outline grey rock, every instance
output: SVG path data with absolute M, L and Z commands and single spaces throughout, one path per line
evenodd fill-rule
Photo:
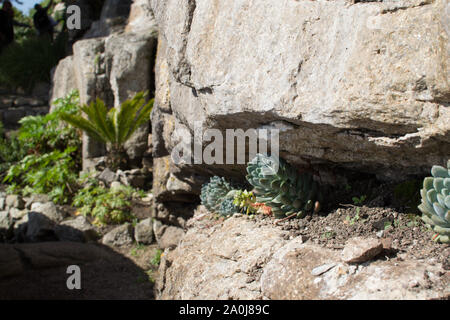
M 372 238 L 355 237 L 348 240 L 342 252 L 341 257 L 344 262 L 349 263 L 362 263 L 368 261 L 372 259 L 382 252 L 383 248 L 383 243 L 378 239 Z
M 99 180 L 104 182 L 107 186 L 110 186 L 112 182 L 117 181 L 118 181 L 118 177 L 117 174 L 112 171 L 108 168 L 105 168 L 101 173 L 98 178 Z
M 321 275 L 328 271 L 337 265 L 335 264 L 337 263 L 331 263 L 329 264 L 324 264 L 314 268 L 311 272 L 312 275 L 317 276 Z
M 51 105 L 50 112 L 53 112 L 55 107 L 54 101 L 57 99 L 66 97 L 71 91 L 76 89 L 76 84 L 74 76 L 73 56 L 69 56 L 61 60 L 60 60 L 57 66 L 52 75 L 52 87 L 50 95 L 51 97 Z
M 26 228 L 25 237 L 26 241 L 29 242 L 54 241 L 57 240 L 54 230 L 56 225 L 56 223 L 43 214 L 39 212 L 28 212 L 28 220 Z
M 162 249 L 170 248 L 172 249 L 177 246 L 184 235 L 184 229 L 175 226 L 165 225 L 158 221 L 156 219 L 153 224 L 153 228 L 155 236 L 158 246 Z
M 44 203 L 36 202 L 31 205 L 31 211 L 38 212 L 42 214 L 54 222 L 57 223 L 61 222 L 65 217 L 65 215 L 64 211 L 58 209 L 56 205 L 52 202 L 46 202 Z
M 445 274 L 444 265 L 405 256 L 403 260 L 378 260 L 359 268 L 340 261 L 340 251 L 303 241 L 301 236 L 288 241 L 283 238 L 284 231 L 269 224 L 260 224 L 243 217 L 234 216 L 222 222 L 212 222 L 211 217 L 200 206 L 193 218 L 189 222 L 188 230 L 177 247 L 173 250 L 166 249 L 162 257 L 156 285 L 158 299 L 250 299 L 299 300 L 394 299 L 435 299 L 447 297 L 450 292 L 447 278 L 434 276 L 440 274 Z M 433 279 L 433 285 L 415 287 L 411 289 L 410 283 L 427 283 L 427 279 Z
M 213 6 L 207 1 L 200 1 L 154 0 L 151 5 L 161 33 L 156 71 L 155 114 L 172 114 L 175 119 L 160 123 L 161 115 L 152 119 L 152 128 L 175 125 L 173 136 L 163 137 L 164 130 L 153 130 L 154 149 L 172 151 L 184 128 L 193 133 L 195 121 L 203 121 L 203 129 L 250 128 L 280 129 L 280 149 L 285 159 L 298 166 L 307 166 L 309 158 L 331 182 L 332 177 L 326 173 L 330 164 L 341 169 L 350 169 L 374 174 L 383 179 L 401 179 L 407 174 L 428 174 L 429 168 L 436 163 L 444 165 L 450 153 L 450 110 L 448 106 L 450 91 L 447 68 L 435 69 L 436 64 L 449 60 L 449 42 L 445 42 L 443 50 L 434 50 L 448 35 L 444 26 L 450 24 L 446 1 L 384 1 L 379 3 L 349 6 L 346 1 L 296 1 L 274 8 L 269 0 L 256 1 L 242 0 L 239 8 L 245 8 L 244 19 L 235 13 L 235 2 L 219 0 Z M 228 175 L 240 167 L 236 165 L 223 168 Z M 217 166 L 202 164 L 203 168 L 219 173 Z M 271 49 L 273 43 L 277 43 L 277 59 Z M 214 25 L 214 33 L 204 32 Z
M 25 208 L 27 209 L 31 209 L 32 204 L 36 202 L 43 203 L 49 202 L 51 201 L 49 196 L 45 194 L 33 194 L 28 197 L 26 197 L 24 198 L 25 202 Z
M 60 241 L 85 242 L 98 240 L 99 236 L 96 230 L 89 222 L 84 216 L 79 216 L 73 219 L 64 221 L 55 228 L 55 232 L 57 236 Z
M 23 218 L 23 217 L 27 215 L 28 211 L 29 210 L 20 210 L 16 208 L 11 208 L 9 211 L 9 213 L 12 219 L 19 220 Z
M 11 208 L 24 209 L 24 206 L 25 204 L 22 197 L 19 195 L 7 195 L 6 200 L 6 206 L 7 208 Z
M 146 219 L 141 221 L 136 225 L 134 233 L 135 239 L 137 243 L 145 244 L 147 245 L 152 243 L 154 238 L 153 233 L 153 225 L 152 218 L 148 218 Z
M 126 224 L 116 227 L 106 234 L 104 236 L 102 240 L 102 243 L 108 245 L 119 246 L 128 245 L 133 243 L 133 227 L 131 224 L 127 223 Z
M 8 211 L 0 211 L 0 233 L 8 231 L 12 226 L 14 224 Z
M 5 206 L 6 198 L 2 196 L 1 198 L 0 196 L 0 210 L 4 210 L 5 208 Z

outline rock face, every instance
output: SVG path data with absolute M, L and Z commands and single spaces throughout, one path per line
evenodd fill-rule
M 80 94 L 80 104 L 89 104 L 97 98 L 103 99 L 108 106 L 117 106 L 140 91 L 153 91 L 153 65 L 155 57 L 157 38 L 156 23 L 148 23 L 145 29 L 140 30 L 129 28 L 127 33 L 123 31 L 127 25 L 127 18 L 130 11 L 131 1 L 108 0 L 103 7 L 102 13 L 99 21 L 93 24 L 90 31 L 86 34 L 85 39 L 75 42 L 73 49 L 73 55 L 61 61 L 57 67 L 53 76 L 52 100 L 63 97 L 73 89 L 77 89 Z M 132 161 L 139 165 L 148 147 L 148 136 L 150 128 L 150 123 L 140 127 L 125 147 Z M 106 151 L 105 146 L 96 142 L 86 136 L 83 139 L 83 169 L 88 169 L 94 166 L 95 159 L 104 155 Z M 139 20 L 141 15 L 148 15 L 146 11 L 142 11 L 134 17 Z
M 161 262 L 157 284 L 159 299 L 353 299 L 420 299 L 445 298 L 450 294 L 449 285 L 450 281 L 449 272 L 444 270 L 442 265 L 405 258 L 399 262 L 384 260 L 377 260 L 357 266 L 347 264 L 341 261 L 342 250 L 327 249 L 298 237 L 288 240 L 283 230 L 268 223 L 257 222 L 236 215 L 221 223 L 210 219 L 199 211 L 189 223 L 190 228 L 175 250 L 166 250 Z
M 426 174 L 433 164 L 444 164 L 450 153 L 450 93 L 448 60 L 450 53 L 449 30 L 450 18 L 447 1 L 392 1 L 351 3 L 347 1 L 298 1 L 282 0 L 274 7 L 271 1 L 152 0 L 152 6 L 160 32 L 156 81 L 156 107 L 153 120 L 154 155 L 162 157 L 169 153 L 186 132 L 193 133 L 195 121 L 203 121 L 203 129 L 250 128 L 280 128 L 280 155 L 293 164 L 300 166 L 312 165 L 322 169 L 348 169 L 376 175 L 384 179 L 400 179 L 409 174 Z M 217 166 L 202 164 L 198 171 L 209 169 L 219 173 Z M 233 174 L 236 166 L 228 166 L 223 169 L 227 174 Z

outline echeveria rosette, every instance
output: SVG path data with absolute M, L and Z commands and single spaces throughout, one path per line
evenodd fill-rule
M 297 212 L 297 216 L 301 217 L 309 211 L 314 210 L 315 201 L 318 200 L 318 186 L 309 173 L 299 174 L 297 170 L 281 159 L 278 159 L 261 154 L 257 154 L 256 157 L 249 162 L 247 168 L 247 180 L 253 186 L 256 197 L 256 201 L 272 208 L 273 215 L 279 218 L 291 215 Z
M 449 193 L 450 189 L 450 159 L 447 163 L 447 168 L 440 166 L 433 166 L 431 170 L 432 177 L 425 178 L 423 182 L 423 188 L 421 191 L 422 202 L 418 207 L 423 214 L 422 219 L 424 222 L 431 226 L 436 233 L 434 240 L 443 243 L 450 243 L 450 197 Z
M 202 203 L 209 211 L 218 213 L 224 216 L 228 216 L 234 213 L 239 212 L 239 208 L 233 204 L 233 201 L 235 194 L 238 190 L 233 189 L 232 185 L 222 177 L 214 176 L 210 180 L 210 182 L 202 186 L 200 198 Z

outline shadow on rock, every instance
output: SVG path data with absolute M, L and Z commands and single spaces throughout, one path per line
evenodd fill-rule
M 6 300 L 13 299 L 153 299 L 153 285 L 147 273 L 132 261 L 109 247 L 95 242 L 84 243 L 67 241 L 55 241 L 62 238 L 56 232 L 50 220 L 40 213 L 34 213 L 26 226 L 22 227 L 25 242 L 45 241 L 47 242 L 0 244 L 0 299 Z M 72 273 L 67 273 L 68 267 L 74 265 L 79 266 L 80 270 L 81 289 L 68 289 L 67 282 Z M 73 229 L 69 226 L 64 226 L 63 234 L 76 238 L 81 235 L 79 230 Z M 4 228 L 0 228 L 0 234 L 7 234 L 13 232 Z M 29 224 L 35 220 L 39 222 Z

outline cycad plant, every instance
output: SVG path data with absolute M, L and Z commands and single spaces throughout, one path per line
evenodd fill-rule
M 149 120 L 150 115 L 153 105 L 154 98 L 145 104 L 146 93 L 140 92 L 131 99 L 126 101 L 118 108 L 114 107 L 108 110 L 104 102 L 99 99 L 89 105 L 85 105 L 79 108 L 85 115 L 85 117 L 79 114 L 75 115 L 67 114 L 60 115 L 62 119 L 72 125 L 84 131 L 87 135 L 96 140 L 107 144 L 108 148 L 107 160 L 106 163 L 109 168 L 115 170 L 119 168 L 125 169 L 128 164 L 128 157 L 124 147 L 125 143 L 140 126 Z
M 423 188 L 421 191 L 422 202 L 418 207 L 423 214 L 422 219 L 424 222 L 431 226 L 436 233 L 433 240 L 444 243 L 450 243 L 450 159 L 447 163 L 447 168 L 440 166 L 433 166 L 431 170 L 432 177 L 426 177 L 423 182 Z

